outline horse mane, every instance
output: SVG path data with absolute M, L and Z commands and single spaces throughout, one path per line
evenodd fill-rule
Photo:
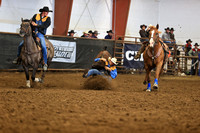
M 30 20 L 28 19 L 24 19 L 23 22 L 30 22 Z

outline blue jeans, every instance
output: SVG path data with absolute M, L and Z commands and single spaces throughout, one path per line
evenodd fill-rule
M 42 49 L 43 57 L 45 64 L 47 64 L 47 52 L 45 40 L 44 35 L 40 33 L 37 33 L 37 37 L 39 37 L 41 42 Z M 17 57 L 19 57 L 21 52 L 21 49 L 23 46 L 24 41 L 22 41 L 18 47 L 18 50 Z
M 45 40 L 44 35 L 39 32 L 37 33 L 37 37 L 39 37 L 41 42 L 42 50 L 43 55 L 44 63 L 47 64 L 47 52 Z
M 164 41 L 164 43 L 171 43 L 171 41 Z
M 22 49 L 24 41 L 23 39 L 18 47 L 17 57 L 19 57 L 21 52 L 21 47 Z
M 99 71 L 100 70 L 94 69 L 90 69 L 87 74 L 87 78 L 88 77 L 92 75 L 102 75 L 104 74 Z

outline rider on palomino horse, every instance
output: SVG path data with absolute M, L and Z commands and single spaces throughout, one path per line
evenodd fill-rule
M 44 62 L 44 70 L 48 69 L 47 68 L 47 52 L 45 40 L 44 34 L 45 36 L 48 27 L 50 26 L 51 22 L 51 18 L 48 16 L 47 16 L 49 12 L 52 12 L 49 8 L 45 6 L 44 8 L 43 6 L 43 8 L 39 10 L 40 14 L 36 14 L 33 16 L 31 24 L 32 24 L 33 32 L 35 33 L 36 37 L 38 37 L 40 39 L 41 43 L 43 56 Z M 24 41 L 22 41 L 18 47 L 18 50 L 17 57 L 13 62 L 14 64 L 18 64 L 21 51 L 22 46 L 23 48 Z
M 104 76 L 106 73 L 107 71 L 108 75 L 110 75 L 112 79 L 115 79 L 117 76 L 117 71 L 116 67 L 117 63 L 117 59 L 115 57 L 113 58 L 109 58 L 108 61 L 104 58 L 96 58 L 94 61 L 96 62 L 103 61 L 105 62 L 105 66 L 104 69 L 99 70 L 97 69 L 90 69 L 87 73 L 82 76 L 85 78 L 86 78 L 92 75 L 100 75 Z

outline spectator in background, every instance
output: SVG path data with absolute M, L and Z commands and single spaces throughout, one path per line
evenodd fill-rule
M 86 31 L 82 33 L 84 34 L 80 37 L 88 37 L 88 31 Z
M 170 35 L 170 40 L 172 40 L 172 43 L 176 43 L 174 32 L 174 28 L 171 28 L 169 33 Z
M 170 28 L 168 27 L 164 29 L 166 30 L 165 31 L 162 36 L 162 39 L 164 43 L 171 43 L 171 42 L 170 39 L 171 41 L 170 36 L 169 31 L 170 33 Z
M 197 44 L 196 42 L 194 46 L 196 47 L 192 49 L 188 52 L 189 56 L 196 56 L 197 57 L 199 53 L 200 55 L 200 49 L 197 47 L 199 46 L 198 43 Z M 197 72 L 198 66 L 198 59 L 194 58 L 192 60 L 191 73 L 191 75 L 195 75 L 196 70 Z
M 112 39 L 113 35 L 113 34 L 112 30 L 107 31 L 108 35 L 105 36 L 105 39 Z
M 73 37 L 74 37 L 74 34 L 77 33 L 73 31 L 75 30 L 72 30 L 67 33 L 69 33 L 68 36 Z
M 97 33 L 99 32 L 95 30 L 93 33 L 92 38 L 99 38 L 97 37 L 99 33 Z
M 140 25 L 141 30 L 139 32 L 141 38 L 148 38 L 149 36 L 149 30 L 147 29 L 148 30 L 144 30 L 148 27 L 147 26 L 143 24 L 144 25 Z M 147 39 L 140 39 L 141 42 L 150 41 Z
M 187 43 L 185 46 L 185 55 L 188 56 L 188 52 L 192 49 L 192 43 L 191 45 L 192 41 L 193 40 L 189 39 L 185 42 Z
M 93 34 L 92 30 L 89 30 L 88 33 L 88 38 L 92 38 Z

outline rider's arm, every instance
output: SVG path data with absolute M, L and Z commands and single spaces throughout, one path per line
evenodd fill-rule
M 117 76 L 117 71 L 116 66 L 112 66 L 110 69 L 108 66 L 105 66 L 105 69 L 108 71 L 110 71 L 110 75 L 112 79 L 115 79 Z
M 112 70 L 112 68 L 110 74 L 110 75 L 112 79 L 115 79 L 117 76 L 117 69 Z
M 101 59 L 99 58 L 97 58 L 93 61 L 97 62 Z
M 51 23 L 51 20 L 49 16 L 46 21 L 46 22 L 41 25 L 38 25 L 37 27 L 45 29 L 49 27 Z

